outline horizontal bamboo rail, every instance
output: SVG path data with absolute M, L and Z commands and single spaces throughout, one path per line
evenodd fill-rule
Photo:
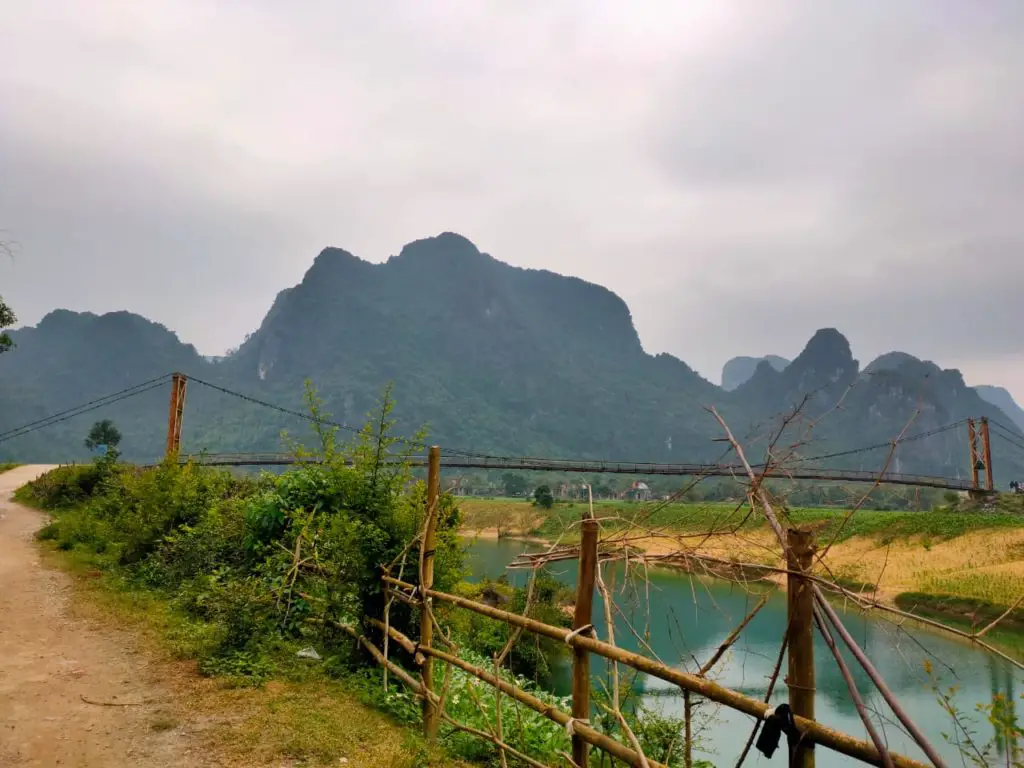
M 331 622 L 336 626 L 350 635 L 365 648 L 378 663 L 385 667 L 418 695 L 424 697 L 427 691 L 420 682 L 399 666 L 385 657 L 383 653 L 364 636 L 351 626 L 336 622 Z M 428 693 L 432 699 L 437 699 L 436 695 L 432 691 Z
M 507 695 L 563 727 L 572 721 L 573 732 L 592 745 L 607 752 L 614 757 L 638 768 L 644 765 L 642 757 L 631 749 L 603 734 L 565 712 L 547 704 L 540 699 L 489 672 L 458 657 L 436 649 L 420 646 L 420 652 L 456 667 L 500 690 Z M 409 638 L 393 627 L 389 627 L 388 635 L 403 647 L 410 642 Z M 651 768 L 667 768 L 663 764 L 648 758 L 646 762 Z
M 583 635 L 572 635 L 571 631 L 457 596 L 430 589 L 424 591 L 428 597 L 457 606 L 496 620 L 522 627 L 528 631 L 557 640 L 624 664 L 758 719 L 764 719 L 771 708 L 764 702 L 741 694 L 704 678 L 669 667 L 640 655 Z M 794 720 L 803 736 L 824 747 L 872 765 L 883 766 L 882 758 L 874 745 L 811 720 L 799 717 Z M 900 768 L 930 768 L 926 764 L 905 756 L 891 753 L 894 764 Z M 388 584 L 411 591 L 416 589 L 415 585 L 384 575 L 383 580 Z M 442 659 L 439 653 L 420 647 L 421 651 Z M 445 660 L 456 659 L 444 653 Z M 466 663 L 458 660 L 458 667 Z
M 423 664 L 425 660 L 423 655 L 412 640 L 392 627 L 379 620 L 368 617 L 365 620 L 372 626 L 388 634 L 390 638 L 398 642 L 401 647 L 414 658 L 414 662 L 419 666 Z

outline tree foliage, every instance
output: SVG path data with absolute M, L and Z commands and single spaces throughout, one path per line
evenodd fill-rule
M 99 447 L 104 446 L 110 451 L 116 450 L 122 439 L 121 433 L 115 424 L 109 419 L 104 419 L 94 423 L 83 443 L 91 452 Z
M 524 476 L 518 473 L 507 472 L 502 475 L 502 485 L 505 495 L 509 497 L 515 497 L 522 496 L 526 491 L 528 487 L 528 482 Z
M 7 305 L 2 296 L 0 296 L 0 354 L 9 350 L 15 345 L 10 336 L 4 329 L 11 327 L 17 320 L 16 316 L 11 308 Z
M 554 497 L 551 488 L 545 484 L 537 487 L 534 492 L 534 502 L 536 505 L 545 509 L 551 509 L 554 505 Z

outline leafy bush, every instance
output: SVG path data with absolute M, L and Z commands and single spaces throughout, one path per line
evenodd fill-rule
M 459 594 L 556 626 L 571 627 L 571 616 L 562 609 L 574 600 L 573 590 L 562 584 L 543 569 L 536 573 L 533 598 L 528 613 L 526 609 L 528 589 L 512 587 L 504 576 L 496 581 L 485 580 L 475 584 L 460 584 Z M 568 648 L 564 643 L 527 632 L 521 632 L 508 655 L 508 662 L 512 671 L 542 685 L 549 684 L 556 663 L 568 656 Z M 461 643 L 490 658 L 502 650 L 514 629 L 508 625 L 469 611 L 457 610 L 445 612 L 445 619 L 455 632 Z
M 303 465 L 283 475 L 246 479 L 192 463 L 167 463 L 148 470 L 116 464 L 108 454 L 89 466 L 58 468 L 22 489 L 20 498 L 55 513 L 55 519 L 42 530 L 39 537 L 89 557 L 94 567 L 117 570 L 133 588 L 162 592 L 186 618 L 212 626 L 202 645 L 202 667 L 212 673 L 260 680 L 262 673 L 240 673 L 242 666 L 262 670 L 252 659 L 262 659 L 289 642 L 315 642 L 329 654 L 341 644 L 335 624 L 358 625 L 365 615 L 380 616 L 383 609 L 382 568 L 405 558 L 415 565 L 406 545 L 418 536 L 425 510 L 425 484 L 413 481 L 408 462 L 396 462 L 398 441 L 389 436 L 392 402 L 386 396 L 379 413 L 348 447 L 339 447 L 334 428 L 317 428 L 317 456 L 324 463 Z M 445 495 L 440 503 L 434 579 L 439 589 L 451 589 L 463 576 L 463 553 L 457 537 L 460 516 L 452 498 Z M 418 632 L 413 612 L 403 605 L 392 612 L 393 625 L 415 636 Z M 313 391 L 307 392 L 311 413 L 325 417 Z M 301 455 L 312 454 L 298 444 L 292 448 Z
M 535 505 L 545 509 L 551 509 L 554 505 L 554 497 L 550 487 L 547 485 L 540 485 L 535 490 L 533 495 Z
M 106 475 L 107 466 L 97 463 L 96 464 L 63 466 L 49 472 L 19 489 L 15 495 L 16 501 L 47 510 L 60 510 L 69 509 L 88 501 Z

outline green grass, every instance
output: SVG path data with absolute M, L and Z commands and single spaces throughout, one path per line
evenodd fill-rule
M 73 576 L 76 612 L 101 625 L 127 627 L 138 636 L 161 667 L 170 668 L 168 683 L 181 690 L 188 705 L 178 711 L 172 706 L 156 715 L 149 727 L 156 732 L 175 729 L 192 716 L 220 721 L 228 714 L 228 722 L 210 729 L 208 746 L 228 761 L 226 765 L 279 765 L 284 760 L 298 761 L 303 765 L 334 766 L 344 764 L 358 768 L 418 768 L 430 765 L 468 766 L 466 762 L 454 759 L 439 747 L 428 746 L 416 730 L 398 722 L 381 710 L 359 680 L 331 679 L 320 665 L 296 659 L 295 648 L 282 645 L 273 656 L 275 679 L 258 686 L 240 686 L 225 678 L 209 679 L 183 669 L 180 665 L 201 655 L 213 639 L 213 626 L 189 619 L 156 594 L 135 588 L 132 582 L 113 572 L 98 569 L 107 564 L 104 556 L 78 549 L 61 552 L 52 542 L 40 542 L 45 562 Z
M 13 463 L 0 463 L 0 474 L 18 467 L 21 464 Z
M 936 620 L 967 632 L 978 631 L 1003 614 L 1009 606 L 997 604 L 975 598 L 930 594 L 918 592 L 906 592 L 896 596 L 894 601 L 897 607 L 922 617 Z M 1019 658 L 1024 658 L 1024 608 L 1015 608 L 999 624 L 984 636 L 986 641 Z
M 895 511 L 859 510 L 844 524 L 847 510 L 830 508 L 791 509 L 781 515 L 793 524 L 818 526 L 820 538 L 827 539 L 839 532 L 839 541 L 861 536 L 875 538 L 882 543 L 916 537 L 946 540 L 977 530 L 1024 528 L 1024 514 L 999 507 L 996 511 Z M 597 502 L 594 510 L 606 529 L 626 528 L 641 518 L 646 528 L 664 528 L 683 533 L 730 529 L 738 526 L 739 530 L 755 530 L 767 526 L 762 515 L 749 515 L 749 508 L 737 509 L 735 504 L 715 503 L 681 503 L 667 505 L 647 517 L 646 509 L 657 505 L 619 502 Z M 468 526 L 500 510 L 514 516 L 519 508 L 526 510 L 531 504 L 523 500 L 464 499 L 459 502 Z M 548 512 L 539 533 L 547 537 L 554 537 L 568 530 L 580 520 L 585 504 L 560 504 Z

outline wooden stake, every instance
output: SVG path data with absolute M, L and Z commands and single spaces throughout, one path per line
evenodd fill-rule
M 433 585 L 434 559 L 435 553 L 440 481 L 440 446 L 431 446 L 429 450 L 426 515 L 420 560 L 420 594 L 421 604 L 420 619 L 421 631 L 420 644 L 422 650 L 431 648 L 433 629 L 429 592 Z M 436 704 L 429 695 L 423 699 L 423 721 L 425 734 L 430 741 L 436 739 L 439 722 L 438 710 Z M 421 669 L 422 680 L 425 690 L 433 691 L 432 661 L 428 657 Z
M 984 456 L 984 461 L 986 473 L 986 486 L 989 491 L 994 490 L 992 458 L 990 442 L 989 421 L 987 417 L 981 418 L 981 433 Z
M 692 711 L 693 707 L 690 690 L 683 690 L 684 708 L 684 768 L 692 768 Z
M 846 684 L 852 700 L 866 730 L 882 757 L 885 768 L 894 768 L 892 759 L 885 744 L 871 720 L 869 713 L 857 688 L 853 676 L 839 651 L 828 627 L 827 621 L 822 616 L 820 611 L 816 608 L 814 614 L 815 621 L 821 634 L 834 658 Z
M 819 589 L 815 585 L 814 596 L 822 615 L 827 618 L 840 637 L 871 680 L 896 717 L 936 768 L 947 768 L 947 765 L 917 726 L 897 701 L 884 680 L 842 623 L 834 610 Z
M 815 677 L 813 645 L 814 637 L 814 600 L 813 583 L 799 574 L 810 572 L 815 551 L 812 532 L 790 529 L 787 532 L 787 561 L 790 572 L 787 578 L 788 613 L 790 630 L 787 683 L 789 687 L 789 702 L 793 715 L 814 720 Z M 815 759 L 812 740 L 801 741 L 790 755 L 790 768 L 815 768 Z
M 577 593 L 573 621 L 573 630 L 580 630 L 592 624 L 592 609 L 598 553 L 599 524 L 591 514 L 582 521 L 582 536 L 580 548 Z M 588 720 L 590 712 L 589 698 L 590 678 L 589 652 L 585 648 L 575 647 L 573 651 L 572 716 L 577 720 Z M 589 744 L 580 736 L 574 733 L 572 740 L 572 757 L 577 766 L 584 768 L 588 765 Z

